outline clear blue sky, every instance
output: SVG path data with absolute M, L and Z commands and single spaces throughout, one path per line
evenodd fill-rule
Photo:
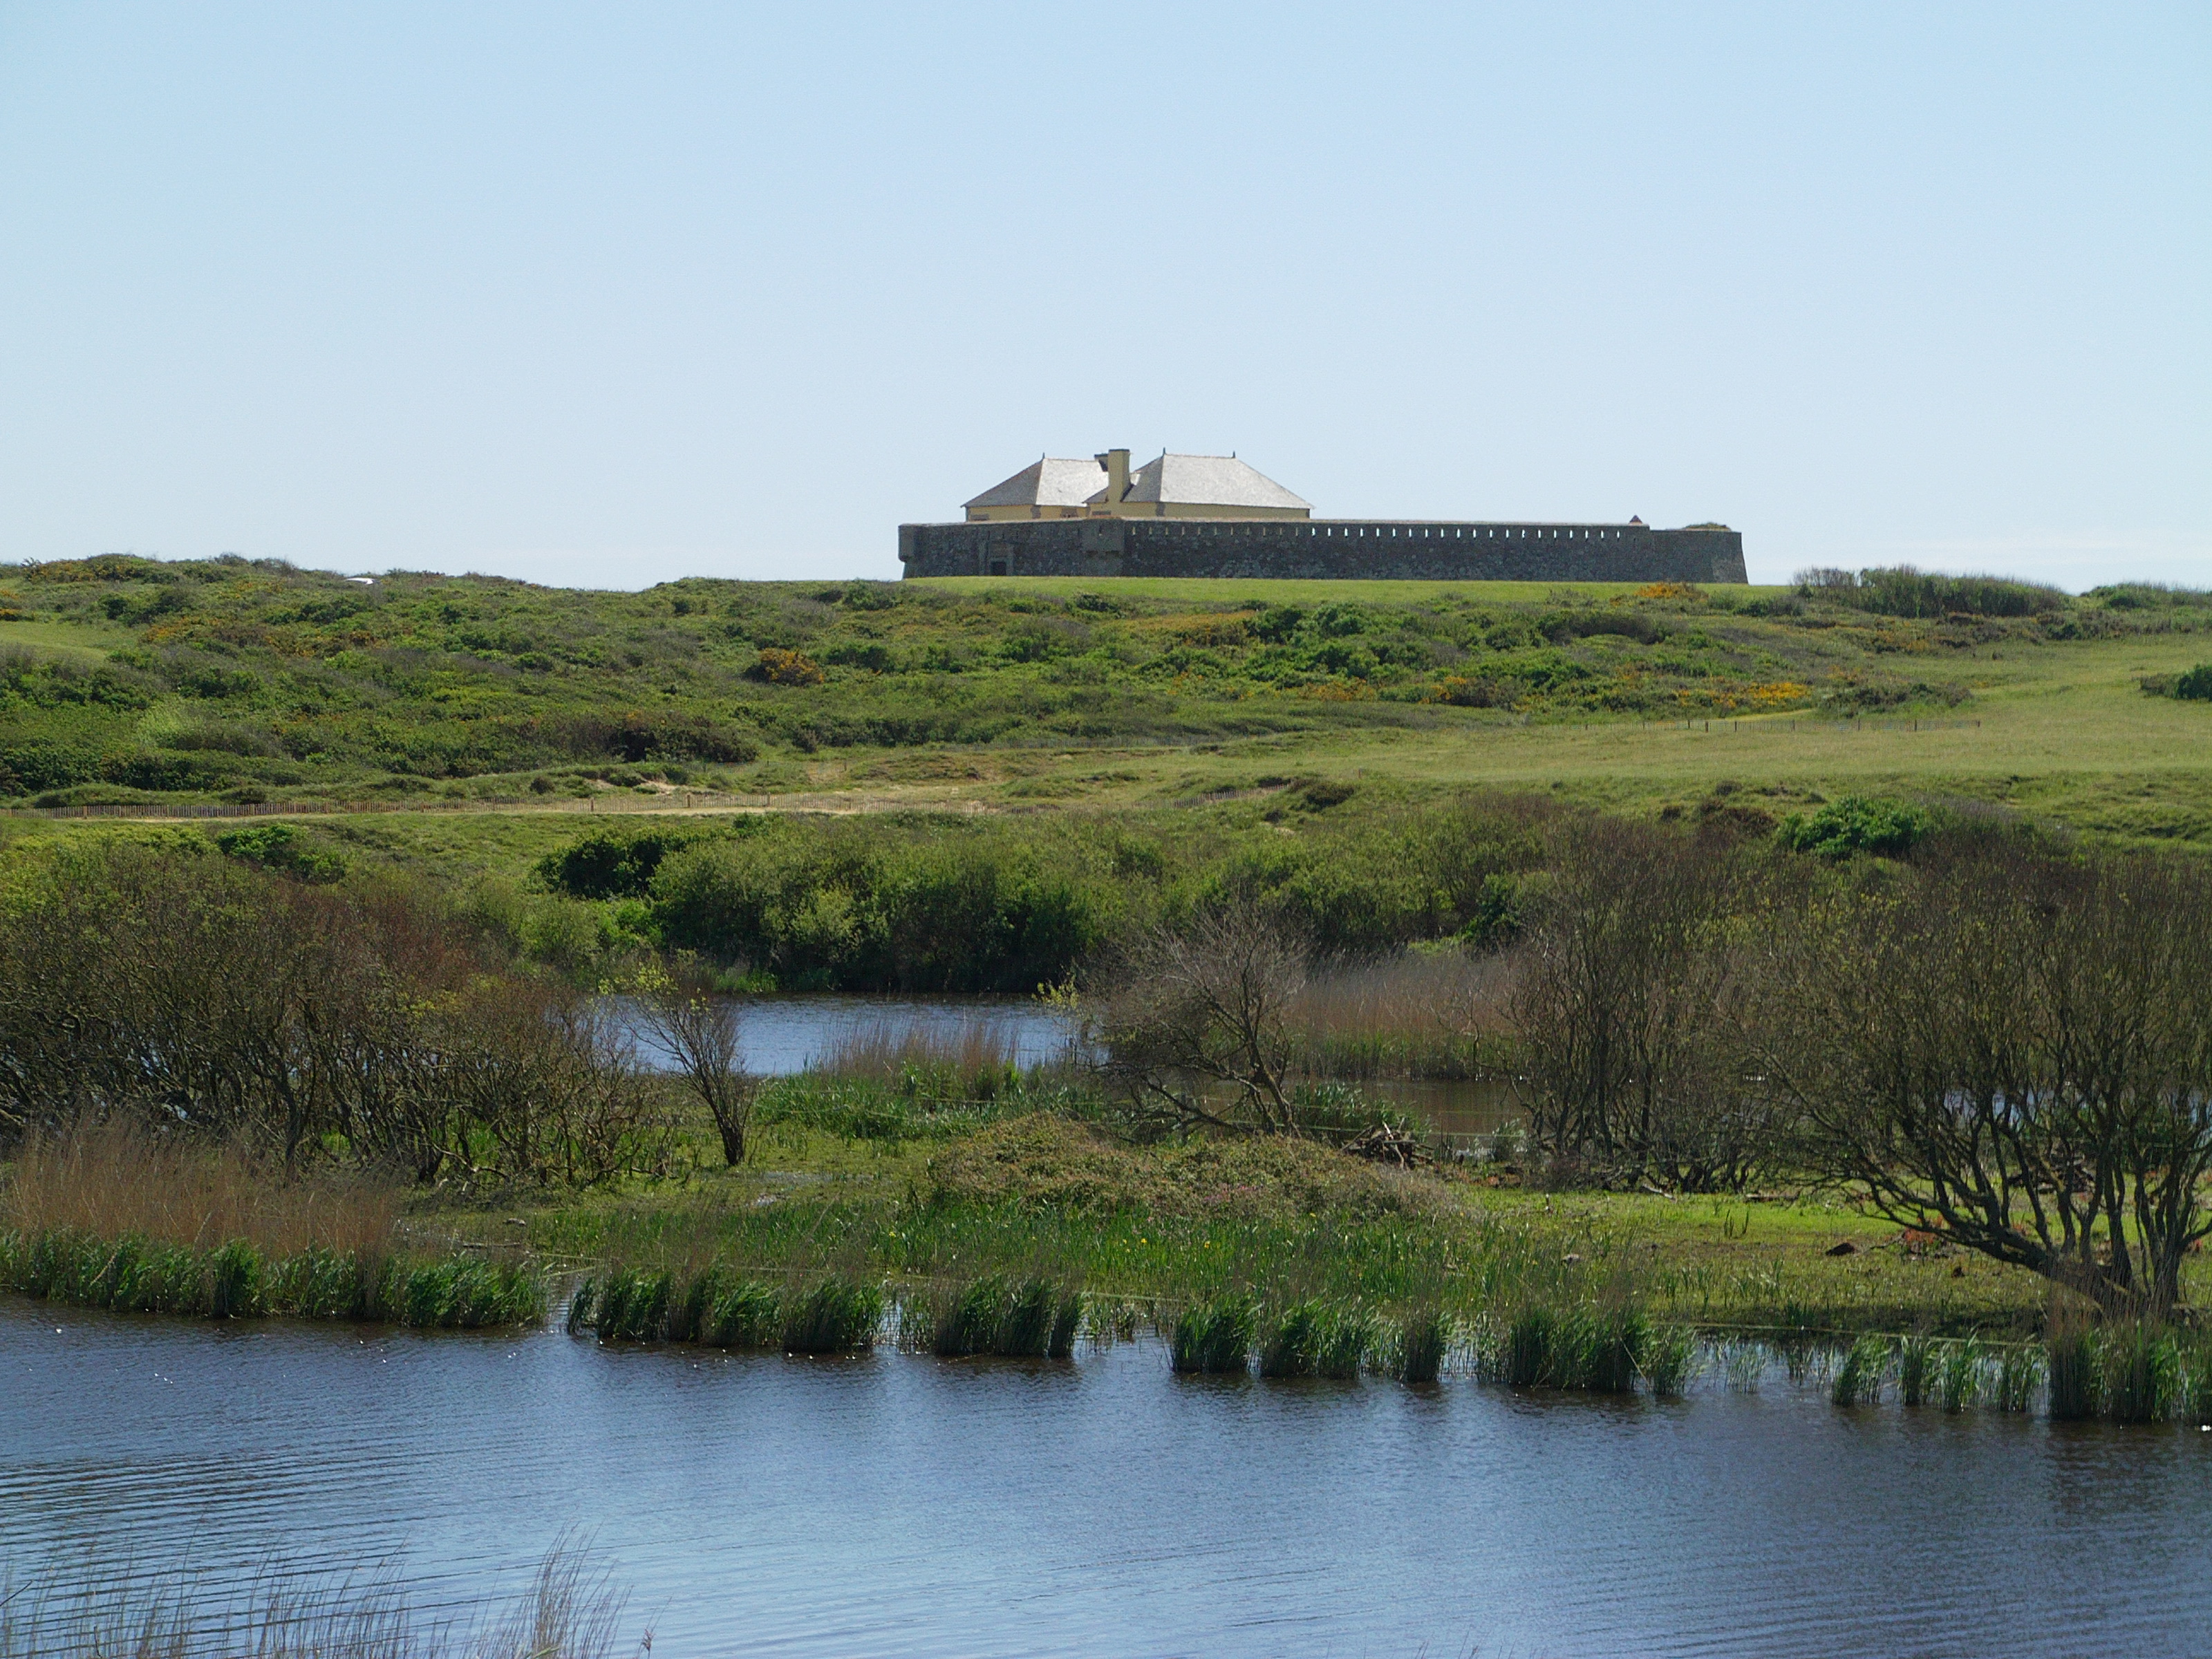
M 759 577 L 896 574 L 895 524 L 935 518 L 1042 453 L 1236 451 L 1330 514 L 1727 521 L 1745 531 L 1753 579 L 1778 580 L 1805 562 L 1998 569 L 2084 586 L 2127 574 L 2212 583 L 2212 15 L 2207 4 L 959 6 L 0 3 L 0 559 L 233 551 L 348 570 L 471 569 L 614 587 L 693 573 Z

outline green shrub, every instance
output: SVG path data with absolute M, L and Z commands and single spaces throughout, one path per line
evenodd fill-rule
M 1934 817 L 1921 808 L 1894 801 L 1848 796 L 1826 804 L 1810 815 L 1791 814 L 1778 827 L 1777 838 L 1786 848 L 1839 860 L 1859 853 L 1899 857 L 1927 836 L 1934 827 Z
M 342 855 L 313 842 L 293 824 L 278 822 L 217 832 L 213 838 L 224 854 L 265 868 L 277 870 L 309 883 L 322 884 L 342 879 L 348 867 Z
M 2177 676 L 2173 682 L 2172 695 L 2177 698 L 2187 700 L 2212 701 L 2212 662 L 2196 666 Z
M 708 832 L 693 828 L 649 823 L 593 830 L 565 848 L 540 858 L 534 868 L 538 878 L 548 888 L 573 897 L 592 900 L 644 896 L 666 857 L 700 841 Z

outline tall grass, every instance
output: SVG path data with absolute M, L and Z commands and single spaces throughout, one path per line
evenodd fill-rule
M 545 1292 L 538 1274 L 525 1264 L 464 1255 L 428 1257 L 399 1250 L 395 1233 L 397 1196 L 389 1187 L 351 1179 L 296 1180 L 241 1150 L 167 1142 L 112 1124 L 62 1136 L 27 1136 L 0 1197 L 0 1286 L 58 1304 L 222 1319 L 267 1316 L 386 1322 L 421 1328 L 474 1328 L 536 1322 L 545 1315 Z
M 1257 1308 L 1249 1297 L 1235 1296 L 1193 1303 L 1177 1316 L 1170 1339 L 1171 1368 L 1179 1374 L 1241 1374 L 1248 1370 L 1257 1322 Z
M 873 1346 L 885 1305 L 881 1288 L 833 1274 L 800 1289 L 712 1267 L 690 1275 L 618 1266 L 580 1280 L 571 1299 L 565 1324 L 571 1335 L 590 1331 L 605 1341 L 672 1341 L 736 1349 L 779 1349 L 795 1354 L 859 1352 Z
M 1510 969 L 1505 958 L 1444 951 L 1407 953 L 1375 962 L 1341 966 L 1310 979 L 1285 1011 L 1293 1064 L 1307 1075 L 1355 1080 L 1395 1078 L 1464 1079 L 1481 1075 L 1500 1062 L 1510 1030 L 1504 1011 Z
M 531 1266 L 462 1255 L 423 1259 L 313 1249 L 272 1260 L 244 1239 L 207 1249 L 162 1243 L 132 1234 L 116 1239 L 77 1232 L 10 1233 L 0 1233 L 0 1286 L 54 1303 L 130 1312 L 232 1318 L 274 1316 L 388 1322 L 423 1328 L 479 1328 L 535 1322 L 545 1316 L 544 1282 Z
M 130 1125 L 108 1122 L 57 1134 L 34 1133 L 26 1137 L 0 1190 L 0 1227 L 25 1235 L 79 1234 L 112 1238 L 133 1236 L 160 1244 L 204 1249 L 242 1239 L 270 1258 L 321 1251 L 368 1256 L 392 1249 L 398 1192 L 389 1183 L 356 1175 L 298 1179 L 242 1148 L 155 1137 Z
M 1362 1310 L 1316 1300 L 1297 1302 L 1273 1312 L 1266 1322 L 1259 1346 L 1259 1374 L 1267 1377 L 1317 1376 L 1341 1379 L 1357 1377 L 1365 1359 L 1378 1346 L 1373 1322 Z
M 522 1594 L 486 1602 L 465 1622 L 424 1620 L 410 1612 L 403 1587 L 385 1571 L 331 1573 L 240 1591 L 206 1586 L 185 1577 L 116 1585 L 94 1578 L 57 1583 L 52 1575 L 21 1583 L 0 1582 L 0 1659 L 611 1659 L 618 1651 L 642 1651 L 650 1647 L 650 1633 L 633 1650 L 619 1633 L 626 1598 L 573 1547 L 563 1543 L 550 1552 Z
M 993 1273 L 903 1301 L 902 1304 L 902 1340 L 906 1346 L 949 1358 L 985 1356 L 1070 1358 L 1085 1315 L 1082 1295 L 1048 1278 L 1033 1276 L 1019 1279 Z

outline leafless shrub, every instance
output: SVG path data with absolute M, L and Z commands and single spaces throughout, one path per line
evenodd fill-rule
M 734 1169 L 744 1160 L 748 1128 L 761 1081 L 742 1067 L 738 1012 L 728 1000 L 714 997 L 695 975 L 680 976 L 658 963 L 647 964 L 632 975 L 629 985 L 641 1025 L 673 1060 L 686 1085 L 708 1109 L 716 1125 L 726 1164 Z M 679 972 L 690 965 L 679 958 Z
M 137 1124 L 156 1139 L 184 1138 L 281 1158 L 290 1168 L 335 1149 L 365 1163 L 392 1163 L 425 1182 L 457 1171 L 468 1179 L 592 1181 L 665 1165 L 672 1143 L 627 1046 L 573 993 L 509 973 L 435 903 L 392 888 L 314 888 L 214 857 L 128 847 L 66 853 L 0 903 L 0 1136 L 109 1121 Z
M 1653 1181 L 1687 1191 L 1739 1186 L 1774 1149 L 1771 1115 L 1737 1040 L 1748 986 L 1727 898 L 1732 866 L 1725 848 L 1617 820 L 1590 820 L 1561 835 L 1546 915 L 1522 950 L 1514 1000 L 1531 1140 L 1558 1167 L 1607 1182 Z
M 1097 1005 L 1096 1030 L 1106 1054 L 1100 1069 L 1135 1127 L 1146 1133 L 1183 1132 L 1198 1126 L 1274 1133 L 1294 1133 L 1297 1126 L 1288 1074 L 1291 1036 L 1288 1012 L 1309 981 L 1310 964 L 1306 948 L 1266 918 L 1247 908 L 1204 914 L 1182 928 L 1157 927 L 1146 933 L 1124 953 Z

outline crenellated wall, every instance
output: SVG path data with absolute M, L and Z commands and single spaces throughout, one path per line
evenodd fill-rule
M 1723 529 L 1655 529 L 1642 526 L 1357 520 L 1216 521 L 1100 520 L 901 525 L 898 552 L 907 576 L 1043 575 L 1160 577 L 1746 582 L 1741 532 Z

